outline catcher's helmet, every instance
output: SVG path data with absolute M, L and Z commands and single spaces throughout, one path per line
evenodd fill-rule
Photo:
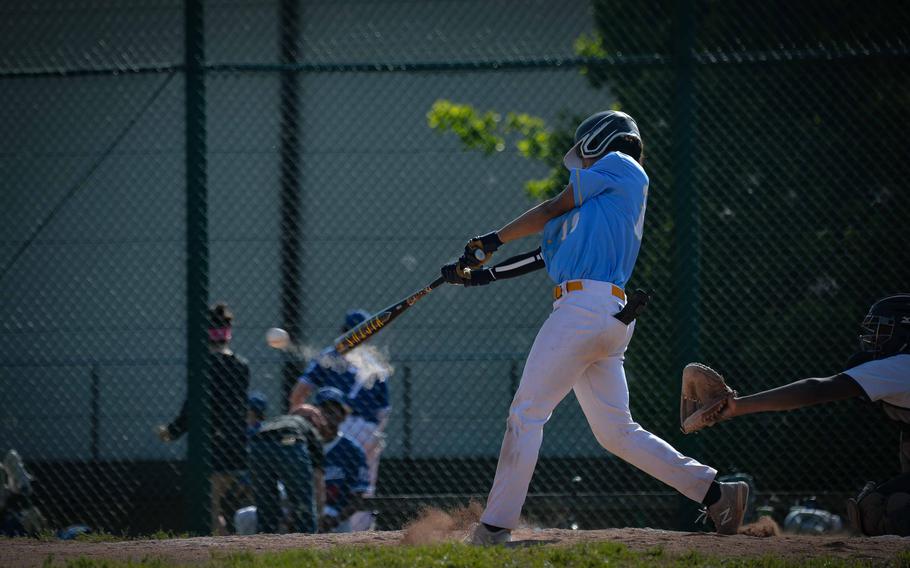
M 639 129 L 633 118 L 627 114 L 619 111 L 602 111 L 587 118 L 576 129 L 573 146 L 566 154 L 564 158 L 564 166 L 569 169 L 582 167 L 582 158 L 595 158 L 604 154 L 612 141 L 622 135 L 629 135 L 641 140 Z
M 873 304 L 862 322 L 862 333 L 860 337 L 860 348 L 863 352 L 872 354 L 874 358 L 881 358 L 906 350 L 910 344 L 910 294 L 897 294 L 880 299 Z

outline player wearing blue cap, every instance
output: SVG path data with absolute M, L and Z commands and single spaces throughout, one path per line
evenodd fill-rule
M 325 506 L 319 521 L 320 532 L 350 532 L 351 516 L 363 508 L 363 500 L 370 488 L 369 470 L 364 451 L 358 442 L 338 429 L 347 418 L 351 410 L 347 404 L 345 394 L 335 387 L 322 387 L 315 393 L 314 404 L 319 408 L 325 423 L 323 432 L 325 464 Z
M 300 377 L 290 397 L 291 409 L 300 408 L 317 388 L 333 387 L 344 393 L 344 403 L 352 410 L 340 428 L 349 437 L 357 441 L 365 452 L 369 468 L 369 486 L 365 492 L 368 497 L 375 494 L 380 456 L 385 445 L 383 432 L 391 409 L 388 382 L 390 368 L 375 350 L 368 347 L 360 346 L 340 356 L 332 348 L 328 348 L 312 361 Z M 372 513 L 368 511 L 357 511 L 347 525 L 353 531 L 370 530 L 375 522 Z M 342 333 L 352 329 L 370 317 L 369 313 L 361 309 L 348 310 L 345 316 Z
M 630 415 L 628 387 L 623 368 L 624 353 L 634 330 L 634 321 L 620 314 L 627 301 L 624 289 L 632 273 L 641 244 L 649 182 L 641 163 L 643 146 L 637 123 L 625 112 L 607 111 L 590 116 L 576 130 L 575 143 L 563 160 L 570 173 L 570 182 L 560 194 L 533 208 L 498 230 L 470 240 L 460 261 L 443 267 L 442 275 L 449 283 L 476 286 L 545 268 L 555 284 L 553 310 L 536 337 L 510 409 L 495 478 L 481 522 L 476 525 L 466 541 L 476 544 L 495 544 L 510 540 L 510 530 L 516 527 L 538 456 L 545 424 L 558 404 L 572 389 L 598 441 L 606 449 L 705 506 L 719 533 L 736 533 L 742 520 L 749 487 L 744 483 L 717 483 L 716 470 L 685 456 L 637 424 Z M 542 247 L 489 268 L 480 267 L 503 243 L 542 232 Z

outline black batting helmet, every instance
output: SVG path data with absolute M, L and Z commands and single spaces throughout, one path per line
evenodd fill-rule
M 616 111 L 602 111 L 590 116 L 581 123 L 576 130 L 573 147 L 567 152 L 564 158 L 564 166 L 569 169 L 582 167 L 582 158 L 596 158 L 604 154 L 611 143 L 619 136 L 628 135 L 641 140 L 639 129 L 633 118 L 624 112 Z
M 863 352 L 872 354 L 874 358 L 881 358 L 906 350 L 910 344 L 910 294 L 897 294 L 877 300 L 871 307 L 862 324 L 862 333 L 860 337 L 860 348 Z

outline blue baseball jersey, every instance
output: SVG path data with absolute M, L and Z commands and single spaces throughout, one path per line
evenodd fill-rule
M 627 155 L 619 152 L 611 152 L 587 169 L 574 168 L 569 171 L 575 207 L 566 213 L 549 221 L 544 228 L 542 240 L 542 253 L 549 276 L 556 283 L 577 279 L 588 279 L 612 283 L 624 288 L 632 274 L 641 244 L 649 180 L 647 175 L 639 163 Z
M 334 440 L 324 446 L 325 471 L 326 513 L 332 515 L 338 515 L 347 505 L 351 493 L 366 493 L 370 486 L 370 475 L 364 450 L 356 441 L 340 433 Z
M 362 379 L 358 380 L 359 369 L 331 348 L 321 353 L 315 360 L 311 362 L 299 380 L 315 390 L 325 387 L 335 387 L 344 393 L 347 404 L 351 407 L 353 416 L 359 416 L 368 421 L 378 423 L 381 414 L 390 408 L 390 399 L 388 386 L 385 375 L 368 387 Z

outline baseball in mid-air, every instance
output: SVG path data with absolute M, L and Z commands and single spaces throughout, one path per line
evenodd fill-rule
M 267 330 L 266 335 L 266 342 L 271 348 L 281 350 L 286 349 L 290 343 L 290 337 L 287 331 L 280 328 L 274 327 Z

